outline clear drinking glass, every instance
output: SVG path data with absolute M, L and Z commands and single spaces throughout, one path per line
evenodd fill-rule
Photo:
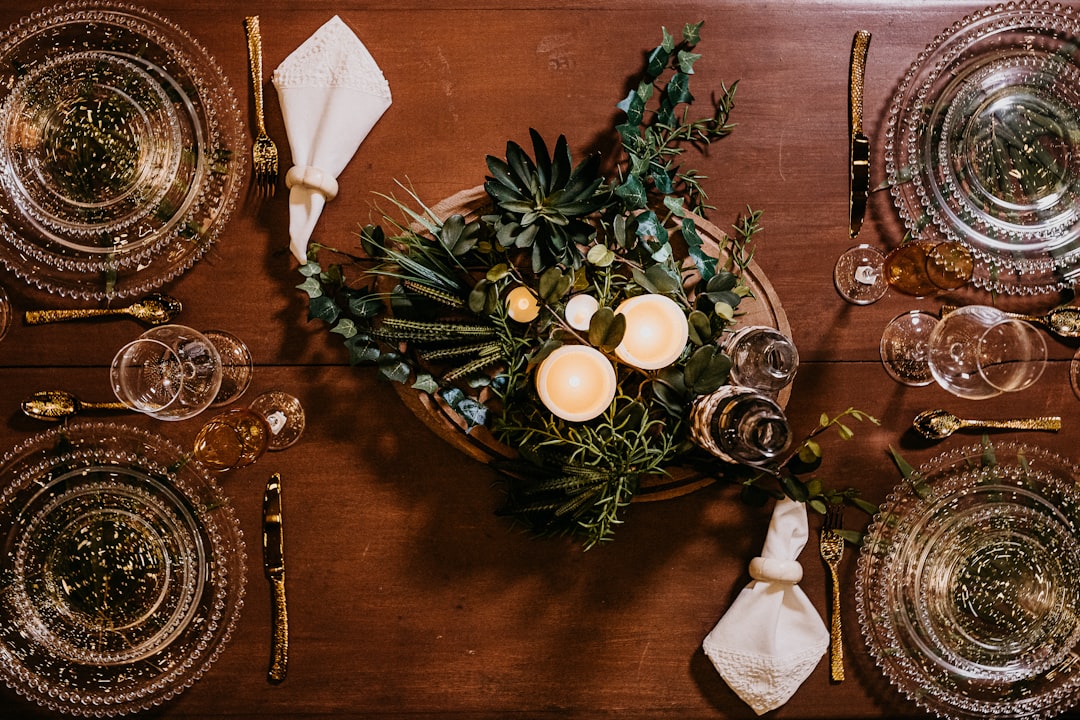
M 120 349 L 114 357 L 111 368 L 111 379 L 115 396 L 128 407 L 162 420 L 181 420 L 196 415 L 211 404 L 221 385 L 222 367 L 220 354 L 211 341 L 203 334 L 187 326 L 172 324 L 152 328 Z
M 791 444 L 791 430 L 783 411 L 771 397 L 753 389 L 728 384 L 711 394 L 699 397 L 693 404 L 690 417 L 692 439 L 698 445 L 726 462 L 747 465 L 762 465 L 781 456 Z
M 254 464 L 267 450 L 280 450 L 290 446 L 298 440 L 306 424 L 304 411 L 298 399 L 283 391 L 272 391 L 258 395 L 247 408 L 234 408 L 218 415 L 203 426 L 195 440 L 194 451 L 195 457 L 212 470 L 221 472 Z
M 767 326 L 747 326 L 740 329 L 727 338 L 721 350 L 731 358 L 733 363 L 730 374 L 733 384 L 756 389 L 773 395 L 793 381 L 798 368 L 799 360 L 797 349 L 792 340 L 774 328 Z
M 1010 318 L 1001 311 L 989 306 L 972 305 L 962 307 L 946 315 L 930 334 L 927 357 L 931 373 L 939 385 L 954 395 L 971 399 L 982 399 L 1027 388 L 1039 378 L 1045 368 L 1047 353 L 1045 341 L 1039 330 L 1026 321 Z
M 880 357 L 886 370 L 896 381 L 906 385 L 917 386 L 929 385 L 935 381 L 928 364 L 928 342 L 933 329 L 937 326 L 939 319 L 926 311 L 914 310 L 897 316 L 890 321 L 883 332 L 879 346 Z

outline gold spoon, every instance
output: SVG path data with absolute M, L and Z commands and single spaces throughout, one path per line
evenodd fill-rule
M 30 310 L 25 312 L 24 318 L 27 325 L 37 325 L 54 322 L 105 316 L 127 315 L 152 325 L 165 324 L 172 321 L 182 310 L 182 303 L 177 299 L 167 295 L 155 293 L 145 296 L 140 300 L 125 307 L 111 308 L 64 309 Z
M 128 410 L 127 406 L 119 402 L 83 402 L 69 392 L 57 390 L 38 391 L 21 403 L 22 411 L 28 416 L 35 419 L 47 421 L 57 421 L 65 419 L 83 410 Z
M 1002 313 L 1011 318 L 1024 320 L 1042 325 L 1058 336 L 1071 338 L 1080 336 L 1080 307 L 1072 306 L 1063 306 L 1052 309 L 1043 315 L 1031 315 L 1018 313 L 1004 312 Z M 941 316 L 945 315 L 956 310 L 956 306 L 946 305 L 941 307 Z
M 976 420 L 962 419 L 943 409 L 934 409 L 920 413 L 913 419 L 913 426 L 925 437 L 936 440 L 947 438 L 958 430 L 966 428 L 977 428 L 1058 431 L 1061 427 L 1061 417 L 1042 417 L 1023 419 L 999 420 Z

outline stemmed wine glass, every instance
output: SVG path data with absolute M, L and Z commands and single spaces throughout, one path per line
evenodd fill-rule
M 293 445 L 303 432 L 306 422 L 303 407 L 297 398 L 282 391 L 275 390 L 263 393 L 256 397 L 248 407 L 230 409 L 216 416 L 202 427 L 194 442 L 194 456 L 212 470 L 221 472 L 251 465 L 267 451 L 280 450 Z
M 248 383 L 235 377 L 251 373 L 250 357 L 240 340 L 224 332 L 212 333 L 213 337 L 183 325 L 171 324 L 152 328 L 121 348 L 115 355 L 110 368 L 111 383 L 116 397 L 127 407 L 159 419 L 173 421 L 194 417 L 219 399 L 226 366 L 222 356 L 230 358 L 229 365 L 232 380 L 222 401 L 234 399 Z
M 930 334 L 927 357 L 930 372 L 939 385 L 954 395 L 971 399 L 982 399 L 1027 388 L 1041 376 L 1045 367 L 1047 355 L 1046 343 L 1040 331 L 1028 322 L 1010 317 L 995 307 L 972 305 L 959 308 L 943 317 Z

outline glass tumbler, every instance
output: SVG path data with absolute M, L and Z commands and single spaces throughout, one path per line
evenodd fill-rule
M 733 360 L 730 375 L 733 384 L 762 391 L 774 395 L 790 383 L 795 377 L 799 363 L 798 351 L 792 340 L 776 329 L 768 326 L 746 326 L 732 334 L 723 342 L 722 351 Z
M 791 430 L 784 413 L 774 399 L 752 388 L 728 385 L 708 395 L 698 397 L 692 407 L 690 417 L 692 440 L 701 447 L 726 462 L 753 466 L 762 465 L 781 456 L 791 444 Z

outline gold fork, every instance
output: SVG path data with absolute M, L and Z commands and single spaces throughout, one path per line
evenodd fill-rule
M 837 531 L 842 529 L 843 504 L 830 504 L 827 510 L 824 523 L 821 530 L 819 543 L 821 557 L 829 569 L 831 577 L 831 589 L 830 659 L 831 679 L 835 682 L 844 681 L 844 669 L 840 604 L 840 591 L 838 573 L 838 567 L 843 555 L 845 541 Z
M 262 53 L 261 34 L 258 16 L 250 16 L 245 18 L 244 24 L 248 45 L 249 60 L 255 107 L 255 118 L 257 134 L 253 144 L 253 162 L 255 183 L 273 196 L 275 190 L 278 176 L 278 149 L 265 130 L 262 75 Z

